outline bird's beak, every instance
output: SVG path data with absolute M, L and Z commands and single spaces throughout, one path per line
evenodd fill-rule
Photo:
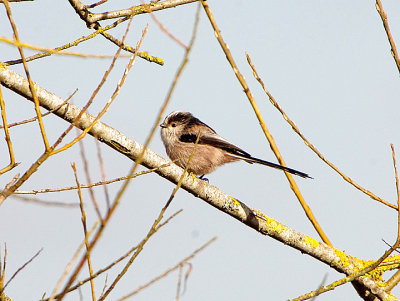
M 163 123 L 161 124 L 160 125 L 161 128 L 166 128 L 167 126 Z

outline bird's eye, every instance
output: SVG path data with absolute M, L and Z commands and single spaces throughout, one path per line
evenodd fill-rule
M 174 122 L 172 123 L 171 124 L 172 127 L 176 127 L 176 123 Z

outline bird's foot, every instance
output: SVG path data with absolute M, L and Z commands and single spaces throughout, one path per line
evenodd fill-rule
M 209 183 L 209 182 L 208 178 L 204 178 L 205 175 L 204 174 L 198 177 L 198 178 L 208 183 Z

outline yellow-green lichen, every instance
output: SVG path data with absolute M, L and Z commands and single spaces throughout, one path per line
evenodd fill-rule
M 274 220 L 274 219 L 267 216 L 263 213 L 260 211 L 256 209 L 253 209 L 253 211 L 254 215 L 265 221 L 265 225 L 267 226 L 268 232 L 282 233 L 283 231 L 287 230 L 287 228 L 278 222 Z
M 305 235 L 304 239 L 305 243 L 309 245 L 315 249 L 316 248 L 321 244 L 316 240 L 312 238 L 307 235 Z
M 238 200 L 230 196 L 228 197 L 233 201 L 233 205 L 238 206 L 242 205 L 241 204 Z
M 286 227 L 281 224 L 280 223 L 276 221 L 272 218 L 267 217 L 266 222 L 267 228 L 268 226 L 269 231 L 272 231 L 277 233 L 281 233 L 286 230 Z
M 341 262 L 342 267 L 346 268 L 350 266 L 350 263 L 348 259 L 346 254 L 343 252 L 339 250 L 335 249 L 334 251 L 337 257 L 339 257 Z

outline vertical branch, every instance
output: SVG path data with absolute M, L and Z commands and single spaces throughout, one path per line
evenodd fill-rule
M 77 259 L 81 251 L 85 244 L 84 240 L 78 247 L 71 259 L 65 268 L 62 275 L 61 276 L 52 292 L 51 296 L 47 299 L 41 300 L 44 301 L 50 301 L 54 300 L 57 296 L 56 295 L 58 290 L 62 284 L 63 281 L 66 277 L 72 266 Z M 97 227 L 100 221 L 96 221 L 88 233 L 89 237 L 92 234 Z M 89 278 L 92 279 L 92 277 Z M 82 284 L 82 282 L 79 283 Z M 95 277 L 94 275 L 93 278 Z
M 176 294 L 175 301 L 178 301 L 180 296 L 181 288 L 182 274 L 183 268 L 183 264 L 181 264 L 180 266 L 179 264 L 178 278 L 177 289 Z
M 391 144 L 392 153 L 394 169 L 395 173 L 396 190 L 397 196 L 397 203 L 399 209 L 400 207 L 400 194 L 399 181 L 396 163 L 395 153 L 393 144 Z M 386 283 L 385 289 L 388 293 L 389 292 L 400 282 L 400 270 L 398 270 Z M 398 228 L 398 235 L 397 240 L 400 240 L 400 213 L 399 211 Z
M 145 151 L 147 148 L 153 136 L 158 125 L 170 99 L 182 72 L 188 61 L 189 54 L 193 46 L 196 36 L 199 20 L 199 15 L 200 9 L 198 9 L 196 13 L 195 22 L 193 29 L 192 37 L 188 47 L 185 54 L 184 58 L 167 95 L 167 97 L 159 113 L 156 121 L 146 141 L 142 152 L 136 161 L 130 173 L 129 177 L 120 191 L 115 202 L 116 204 L 119 199 L 129 183 L 129 179 L 133 174 L 135 172 L 136 168 L 141 161 Z M 189 158 L 187 165 L 179 181 L 166 204 L 159 214 L 159 216 L 152 226 L 149 232 L 140 244 L 137 251 L 136 251 L 122 271 L 114 281 L 109 288 L 105 293 L 99 300 L 100 301 L 104 300 L 116 284 L 127 271 L 130 265 L 131 265 L 143 248 L 144 245 L 153 234 L 158 230 L 157 226 L 160 222 L 162 218 L 164 213 L 167 209 L 173 199 L 175 194 L 181 185 L 195 150 L 195 147 L 193 152 Z M 195 146 L 196 146 L 201 135 L 198 135 Z
M 400 71 L 400 60 L 397 51 L 395 43 L 393 39 L 390 31 L 386 13 L 383 9 L 382 4 L 380 0 L 376 0 L 376 8 L 382 20 L 391 48 L 391 53 L 394 59 L 397 66 L 399 73 Z
M 111 217 L 115 211 L 119 203 L 121 197 L 123 193 L 127 186 L 128 179 L 124 184 L 117 196 L 114 202 L 108 211 L 93 239 L 90 244 L 89 249 L 93 248 L 97 242 Z M 83 265 L 86 258 L 82 258 L 78 265 L 71 276 L 57 300 L 62 300 L 65 295 L 68 291 L 69 288 L 75 280 Z M 132 56 L 125 70 L 124 74 L 118 83 L 115 91 L 112 97 L 113 100 L 118 93 L 122 84 L 124 83 L 128 73 L 132 66 L 135 60 L 136 56 L 136 52 Z M 142 36 L 140 40 L 136 45 L 136 49 L 139 49 L 142 43 L 144 38 L 147 31 L 147 26 L 143 31 Z M 126 30 L 125 37 L 126 35 L 132 20 L 131 18 Z M 132 169 L 132 175 L 137 165 L 137 162 Z
M 7 257 L 7 247 L 5 243 L 5 248 L 4 261 L 2 265 L 1 254 L 0 252 L 0 301 L 4 301 L 6 297 L 4 291 L 4 285 L 5 273 Z
M 78 194 L 80 202 L 81 218 L 84 234 L 84 238 L 86 249 L 86 255 L 90 277 L 93 277 L 93 273 L 90 254 L 90 249 L 88 239 L 88 233 L 86 223 L 86 213 L 83 206 L 83 201 L 81 188 L 79 180 L 77 174 L 76 166 L 74 162 L 71 165 L 74 172 L 75 179 L 78 189 Z M 96 300 L 93 279 L 91 279 L 90 282 L 91 283 L 92 299 L 94 301 Z
M 0 87 L 0 101 L 1 113 L 5 135 L 5 138 L 8 148 L 10 160 L 10 164 L 2 169 L 0 171 L 0 175 L 5 173 L 7 172 L 18 165 L 20 163 L 15 163 L 15 161 L 14 154 L 10 137 L 9 132 L 9 130 L 6 118 L 5 105 L 4 100 L 2 96 L 1 85 Z
M 352 185 L 357 189 L 361 191 L 367 195 L 371 198 L 382 203 L 391 208 L 397 210 L 397 206 L 390 203 L 380 198 L 374 194 L 370 191 L 365 189 L 359 185 L 341 171 L 333 164 L 325 158 L 311 142 L 301 133 L 299 129 L 296 125 L 289 117 L 280 106 L 272 95 L 267 89 L 264 84 L 263 80 L 259 76 L 248 54 L 246 54 L 247 60 L 249 64 L 253 71 L 253 75 L 260 84 L 267 95 L 270 101 L 275 108 L 280 112 L 282 116 L 290 125 L 294 131 L 315 154 L 324 162 L 335 171 L 346 181 Z
M 243 76 L 238 69 L 238 68 L 226 43 L 224 41 L 218 28 L 214 18 L 206 1 L 202 0 L 201 2 L 206 13 L 214 30 L 215 35 L 221 47 L 225 54 L 227 59 L 233 70 L 236 76 L 243 88 L 245 93 L 248 98 L 262 128 L 265 135 L 269 142 L 271 148 L 278 160 L 281 165 L 286 166 L 284 161 L 271 134 L 269 132 L 263 119 L 256 103 L 245 80 Z M 293 191 L 298 199 L 306 214 L 323 241 L 328 245 L 332 246 L 329 240 L 316 220 L 311 210 L 304 200 L 296 183 L 290 173 L 284 172 L 290 184 L 290 186 Z
M 4 0 L 4 4 L 6 8 L 7 14 L 8 17 L 14 34 L 14 38 L 18 46 L 17 46 L 21 57 L 29 85 L 32 96 L 34 101 L 35 107 L 35 109 L 37 116 L 43 140 L 45 147 L 45 151 L 48 151 L 50 147 L 48 142 L 43 123 L 42 116 L 40 109 L 39 102 L 36 95 L 33 82 L 32 82 L 23 51 L 23 49 L 20 43 L 16 26 L 14 22 L 12 17 L 10 5 L 9 6 L 8 0 Z
M 334 282 L 331 284 L 326 286 L 322 286 L 318 289 L 314 291 L 291 300 L 292 301 L 301 301 L 310 299 L 315 297 L 325 292 L 335 289 L 335 288 L 344 284 L 355 280 L 359 277 L 363 276 L 377 268 L 395 249 L 399 248 L 400 244 L 400 212 L 398 209 L 398 222 L 397 237 L 395 242 L 392 247 L 383 254 L 380 258 L 364 268 L 344 278 Z M 400 197 L 399 182 L 396 164 L 395 152 L 392 143 L 391 145 L 393 162 L 395 174 L 396 187 L 397 193 L 397 205 L 400 206 Z M 353 285 L 359 294 L 362 299 L 367 300 L 376 300 L 376 298 L 371 299 L 371 292 L 359 286 L 357 282 L 353 282 Z M 387 284 L 384 289 L 386 292 L 390 292 L 391 290 L 400 280 L 399 272 L 396 272 L 387 282 Z
M 104 166 L 104 162 L 102 157 L 100 144 L 98 140 L 96 138 L 95 143 L 96 145 L 98 158 L 100 170 L 101 170 L 101 174 L 103 185 L 102 185 L 104 189 L 104 193 L 106 201 L 107 209 L 111 208 L 110 207 L 110 198 L 108 190 L 108 185 L 107 187 L 106 180 L 107 182 Z
M 79 143 L 80 148 L 80 152 L 84 167 L 85 174 L 86 176 L 86 180 L 89 186 L 89 190 L 90 196 L 96 212 L 99 219 L 102 220 L 101 212 L 100 211 L 93 188 L 89 170 L 89 164 L 86 157 L 84 145 L 82 140 L 80 140 Z M 77 188 L 80 189 L 80 187 Z

